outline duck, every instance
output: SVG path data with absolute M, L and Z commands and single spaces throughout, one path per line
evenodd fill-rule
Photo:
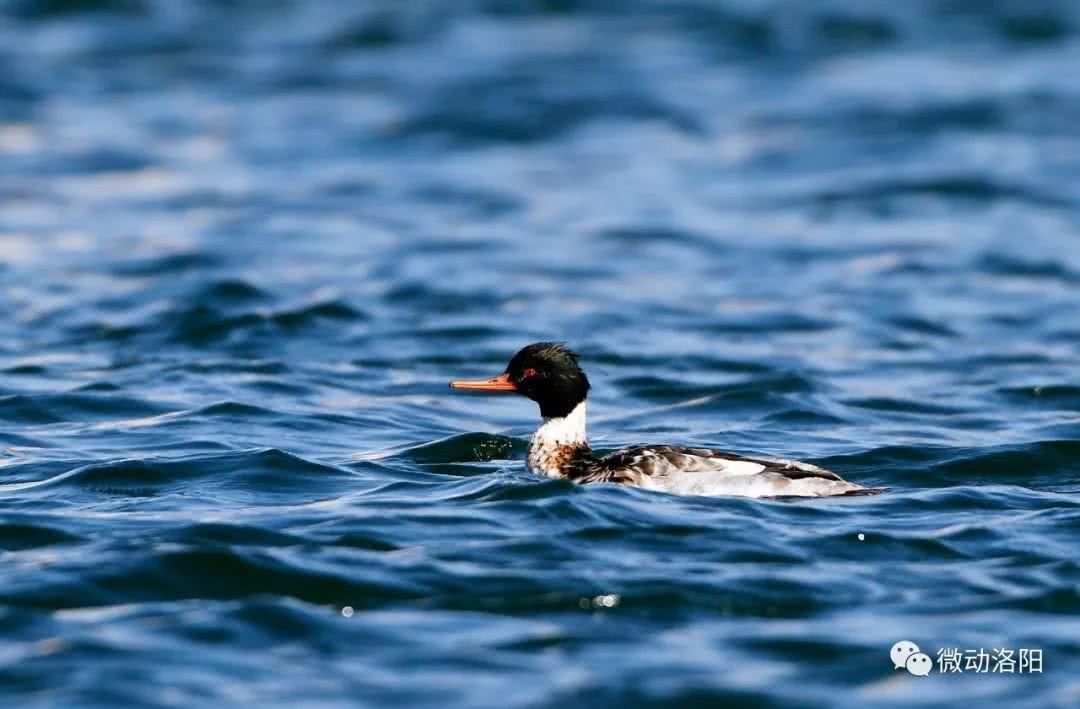
M 560 341 L 530 343 L 513 355 L 503 372 L 486 380 L 451 380 L 450 387 L 455 390 L 522 395 L 538 404 L 542 423 L 531 438 L 525 463 L 532 474 L 584 484 L 611 483 L 682 495 L 764 498 L 853 496 L 885 493 L 885 488 L 863 486 L 844 479 L 836 473 L 808 463 L 781 458 L 734 453 L 711 448 L 670 445 L 639 445 L 622 448 L 602 457 L 595 454 L 589 444 L 586 427 L 586 411 L 590 382 L 580 363 L 580 356 Z

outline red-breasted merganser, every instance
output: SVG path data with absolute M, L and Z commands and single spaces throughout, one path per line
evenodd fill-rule
M 810 464 L 784 459 L 745 456 L 707 448 L 648 445 L 620 449 L 603 458 L 595 456 L 586 439 L 586 399 L 591 385 L 579 364 L 579 356 L 560 343 L 540 342 L 526 346 L 514 355 L 502 374 L 487 380 L 450 382 L 451 388 L 489 392 L 516 392 L 539 403 L 543 423 L 532 438 L 527 457 L 528 468 L 535 473 L 554 478 L 565 478 L 578 483 L 611 482 L 688 495 L 763 497 L 860 495 L 882 492 L 883 488 L 869 488 L 846 481 L 835 473 Z

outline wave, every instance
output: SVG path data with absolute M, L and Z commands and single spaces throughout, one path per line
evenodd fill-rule
M 12 395 L 0 397 L 0 416 L 20 424 L 53 424 L 72 421 L 85 421 L 106 420 L 122 417 L 140 417 L 157 415 L 166 412 L 167 408 L 153 402 L 129 396 L 118 395 L 115 391 L 110 391 L 107 384 L 101 383 L 96 386 L 85 386 L 73 393 L 57 394 Z
M 74 544 L 86 541 L 81 537 L 56 527 L 44 524 L 9 522 L 0 522 L 0 548 L 9 551 L 20 551 L 63 544 Z
M 148 338 L 198 346 L 218 343 L 225 344 L 236 338 L 248 339 L 273 336 L 303 329 L 323 327 L 342 327 L 349 324 L 367 321 L 369 317 L 365 312 L 341 300 L 335 299 L 295 306 L 277 307 L 237 307 L 237 303 L 262 300 L 262 294 L 249 294 L 234 290 L 224 294 L 213 288 L 201 301 L 197 297 L 192 303 L 154 314 L 146 319 L 130 323 L 116 324 L 100 321 L 77 328 L 76 335 L 119 341 Z
M 342 488 L 355 477 L 352 471 L 327 464 L 314 462 L 278 449 L 271 448 L 251 451 L 236 451 L 171 458 L 129 459 L 82 465 L 44 478 L 0 485 L 0 493 L 17 493 L 34 489 L 59 495 L 68 489 L 83 489 L 109 495 L 147 497 L 188 490 L 194 481 L 199 481 L 204 492 L 227 497 L 291 493 L 318 494 Z
M 833 469 L 861 471 L 881 476 L 887 485 L 912 485 L 946 487 L 970 485 L 981 483 L 1009 483 L 1050 491 L 1080 483 L 1074 463 L 1080 451 L 1080 440 L 1046 440 L 981 448 L 959 447 L 887 446 L 856 454 L 833 456 L 822 459 L 821 464 Z M 973 493 L 958 491 L 960 495 Z

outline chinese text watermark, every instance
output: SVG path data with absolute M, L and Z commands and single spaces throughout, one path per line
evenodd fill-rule
M 890 658 L 895 669 L 905 669 L 914 676 L 929 676 L 935 667 L 940 674 L 980 673 L 1017 674 L 1043 673 L 1043 651 L 1039 648 L 970 648 L 948 647 L 937 649 L 935 662 L 912 641 L 903 640 L 894 644 L 890 650 Z

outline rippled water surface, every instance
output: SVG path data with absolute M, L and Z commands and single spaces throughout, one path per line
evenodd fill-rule
M 144 0 L 0 0 L 0 695 L 4 706 L 481 706 L 1080 706 L 1080 4 L 1012 1 L 581 0 L 402 2 Z M 892 492 L 878 497 L 785 502 L 673 496 L 611 486 L 582 487 L 531 477 L 521 461 L 538 412 L 526 400 L 450 394 L 447 379 L 495 374 L 519 346 L 538 339 L 564 339 L 580 350 L 595 387 L 589 404 L 595 447 L 676 441 L 803 458 Z M 911 674 L 893 670 L 888 647 L 905 638 L 924 648 L 1041 648 L 1043 674 Z

